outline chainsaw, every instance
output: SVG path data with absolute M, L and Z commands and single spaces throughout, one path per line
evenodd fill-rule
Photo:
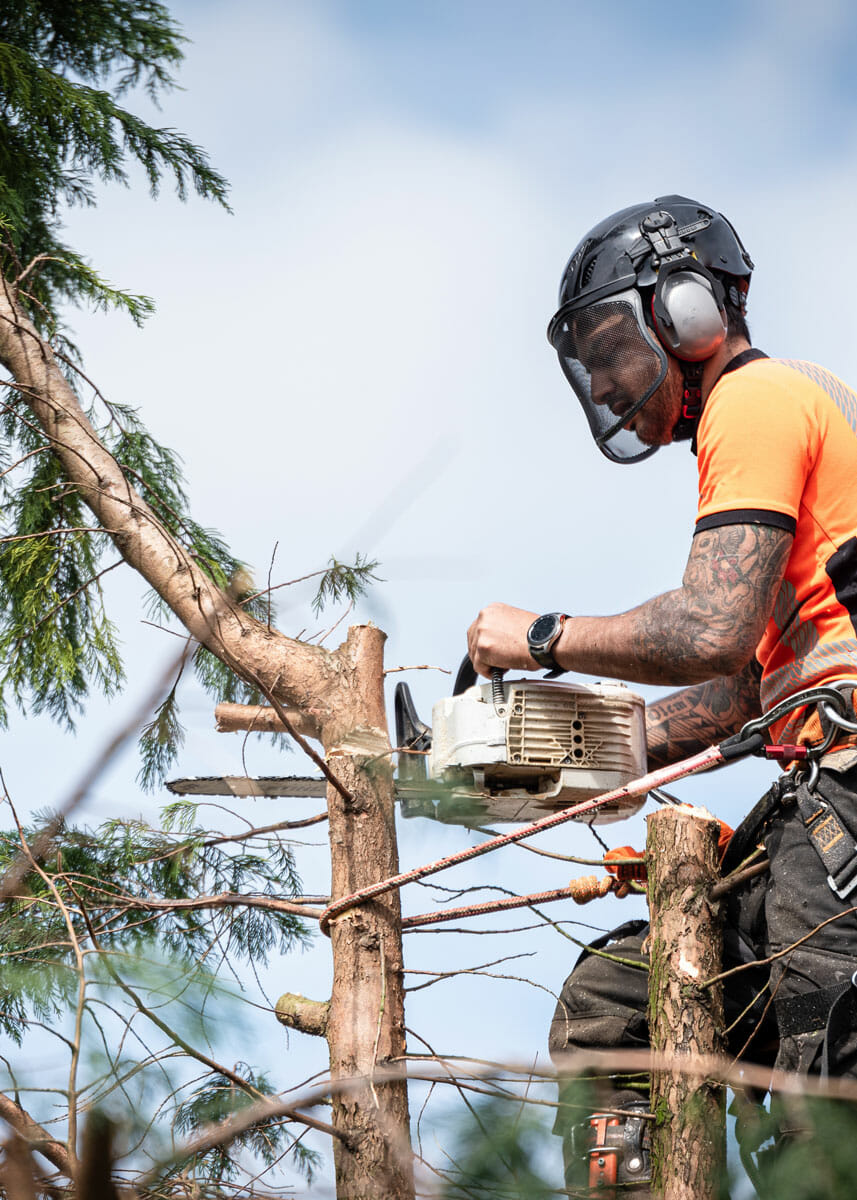
M 646 772 L 645 704 L 642 698 L 620 683 L 584 683 L 522 678 L 508 679 L 496 669 L 490 681 L 479 680 L 469 657 L 464 657 L 451 694 L 433 705 L 431 728 L 418 718 L 408 683 L 396 685 L 394 704 L 398 768 L 396 788 L 404 817 L 426 816 L 448 823 L 475 825 L 491 822 L 528 822 L 620 787 Z M 645 796 L 620 798 L 581 819 L 600 824 L 621 820 L 638 811 L 646 801 Z
M 646 773 L 645 705 L 642 699 L 620 683 L 557 682 L 550 679 L 507 678 L 496 669 L 490 681 L 479 681 L 469 658 L 463 659 L 451 695 L 433 705 L 432 728 L 418 718 L 408 684 L 398 683 L 394 698 L 397 763 L 396 794 L 404 817 L 428 817 L 447 823 L 479 826 L 489 822 L 531 822 L 621 787 Z M 200 777 L 167 782 L 168 791 L 183 795 L 325 797 L 327 782 L 322 776 L 260 777 L 239 776 Z M 589 823 L 606 823 L 630 817 L 643 806 L 646 796 L 621 796 L 578 818 Z

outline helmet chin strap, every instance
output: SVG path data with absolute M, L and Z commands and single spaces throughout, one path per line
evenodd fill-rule
M 688 440 L 694 437 L 702 408 L 702 378 L 704 362 L 688 362 L 679 360 L 682 369 L 683 381 L 683 393 L 682 412 L 672 431 L 672 441 Z

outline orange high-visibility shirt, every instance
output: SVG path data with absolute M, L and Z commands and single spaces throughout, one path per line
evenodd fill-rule
M 761 698 L 763 711 L 803 688 L 847 677 L 857 681 L 857 395 L 829 371 L 814 364 L 792 360 L 757 359 L 721 377 L 708 398 L 698 428 L 699 503 L 696 532 L 737 522 L 765 524 L 793 532 L 794 541 L 774 610 L 755 653 L 762 667 Z M 775 740 L 792 741 L 804 716 L 796 713 L 771 730 Z

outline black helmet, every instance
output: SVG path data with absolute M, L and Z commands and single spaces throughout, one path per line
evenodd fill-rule
M 560 307 L 548 327 L 548 338 L 558 353 L 562 368 L 581 402 L 597 445 L 613 462 L 637 462 L 658 449 L 641 441 L 632 427 L 632 419 L 665 381 L 669 353 L 684 364 L 686 383 L 701 376 L 701 363 L 714 354 L 726 337 L 725 302 L 742 311 L 753 264 L 733 227 L 723 215 L 690 199 L 673 195 L 625 208 L 597 224 L 575 249 L 564 271 L 559 294 Z M 593 390 L 593 378 L 600 370 L 610 376 Z M 693 423 L 681 433 L 689 437 Z

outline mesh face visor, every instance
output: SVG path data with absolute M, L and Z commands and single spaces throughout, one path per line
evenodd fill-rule
M 547 335 L 558 354 L 563 371 L 581 403 L 596 444 L 607 457 L 618 463 L 636 463 L 654 453 L 658 446 L 641 440 L 634 427 L 636 416 L 665 380 L 668 362 L 667 355 L 645 324 L 641 297 L 636 290 L 630 289 L 581 307 L 563 306 L 551 322 Z

